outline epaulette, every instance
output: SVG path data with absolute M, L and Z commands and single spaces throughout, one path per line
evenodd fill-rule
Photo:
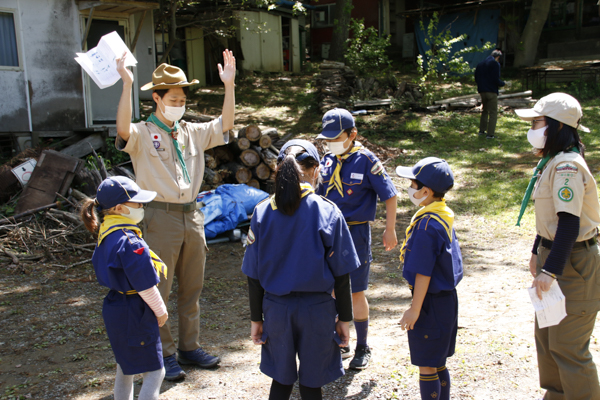
M 377 157 L 374 153 L 367 149 L 368 148 L 363 147 L 360 151 L 360 153 L 364 154 L 369 160 L 372 163 L 379 161 Z
M 255 212 L 258 206 L 266 201 L 269 201 L 271 198 L 271 196 L 269 196 L 258 203 L 256 204 L 253 210 L 252 217 L 251 216 L 250 221 L 255 214 Z

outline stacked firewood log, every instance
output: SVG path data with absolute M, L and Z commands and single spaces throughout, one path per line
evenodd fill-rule
M 205 152 L 205 167 L 204 180 L 201 191 L 213 189 L 224 183 L 245 184 L 272 193 L 274 182 L 274 174 L 277 164 L 277 157 L 282 144 L 277 129 L 273 128 L 262 130 L 256 125 L 250 125 L 240 129 L 236 138 L 230 137 L 230 142 L 226 145 L 216 147 Z
M 317 96 L 320 108 L 323 113 L 329 110 L 337 107 L 342 108 L 347 108 L 351 104 L 349 99 L 353 92 L 354 83 L 356 76 L 354 72 L 348 67 L 344 63 L 331 61 L 325 61 L 320 64 L 321 74 L 316 78 Z

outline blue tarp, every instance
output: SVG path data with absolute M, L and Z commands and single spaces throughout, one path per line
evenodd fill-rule
M 498 48 L 498 29 L 501 12 L 500 10 L 486 9 L 481 10 L 441 15 L 439 20 L 437 33 L 445 29 L 449 26 L 453 37 L 467 33 L 467 39 L 463 42 L 455 43 L 452 49 L 452 53 L 471 46 L 481 46 L 487 42 L 495 43 Z M 425 52 L 429 48 L 424 41 L 427 27 L 431 18 L 425 18 L 423 21 L 425 29 L 424 33 L 417 22 L 415 33 L 419 52 L 424 58 Z M 473 68 L 480 62 L 491 54 L 492 50 L 484 52 L 468 53 L 463 55 L 463 59 Z
M 241 222 L 247 221 L 247 216 L 252 213 L 256 204 L 268 197 L 268 193 L 244 184 L 226 184 L 218 187 L 214 190 L 202 192 L 198 195 L 197 200 L 205 203 L 205 205 L 201 210 L 205 216 L 204 226 L 206 239 L 210 239 L 215 237 L 219 234 L 233 229 Z

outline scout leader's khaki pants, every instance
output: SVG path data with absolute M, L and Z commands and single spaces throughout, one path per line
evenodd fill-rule
M 207 248 L 204 233 L 204 215 L 198 210 L 186 213 L 175 211 L 167 211 L 148 207 L 145 211 L 143 226 L 144 239 L 148 245 L 166 264 L 168 269 L 167 280 L 161 277 L 158 288 L 166 305 L 167 303 L 175 275 L 178 279 L 177 308 L 179 316 L 179 332 L 178 349 L 185 351 L 191 351 L 200 347 L 199 338 L 199 299 L 203 287 L 206 253 Z M 160 330 L 164 358 L 175 353 L 177 349 L 171 331 L 170 317 Z
M 539 369 L 540 386 L 547 391 L 544 400 L 600 400 L 600 390 L 597 371 L 589 349 L 590 338 L 600 304 L 600 251 L 598 245 L 588 247 L 580 247 L 573 250 L 562 275 L 558 280 L 559 285 L 566 298 L 566 310 L 568 315 L 556 326 L 540 329 L 536 318 L 535 335 Z M 550 251 L 542 246 L 538 248 L 537 274 L 539 274 Z

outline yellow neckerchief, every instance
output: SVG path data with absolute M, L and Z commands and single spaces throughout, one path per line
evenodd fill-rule
M 417 211 L 417 213 L 412 217 L 410 225 L 406 228 L 406 236 L 401 247 L 400 254 L 400 261 L 404 263 L 405 254 L 408 241 L 411 236 L 418 221 L 425 217 L 430 217 L 438 221 L 444 227 L 451 243 L 452 241 L 452 230 L 454 218 L 454 213 L 450 208 L 446 206 L 445 199 L 440 200 L 442 201 L 435 201 Z
M 312 193 L 314 193 L 314 188 L 309 183 L 303 182 L 300 184 L 301 190 L 301 198 L 303 198 L 308 195 Z M 273 195 L 270 200 L 270 203 L 273 210 L 277 210 L 277 206 L 275 200 L 275 195 Z
M 343 161 L 350 157 L 353 154 L 361 150 L 363 147 L 360 143 L 356 143 L 356 145 L 351 149 L 349 153 L 340 156 L 336 154 L 337 162 L 335 168 L 331 177 L 329 183 L 325 196 L 327 197 L 328 193 L 335 187 L 338 191 L 342 197 L 344 197 L 344 193 L 340 174 L 342 166 Z
M 128 230 L 133 231 L 138 237 L 142 238 L 142 233 L 139 227 L 130 219 L 121 215 L 106 215 L 99 229 L 98 242 L 98 246 L 101 244 L 102 240 L 106 238 L 110 233 L 121 230 L 121 231 Z M 150 248 L 149 250 L 153 265 L 160 279 L 161 273 L 166 280 L 167 278 L 167 266 Z M 137 293 L 134 289 L 125 293 L 129 295 Z

